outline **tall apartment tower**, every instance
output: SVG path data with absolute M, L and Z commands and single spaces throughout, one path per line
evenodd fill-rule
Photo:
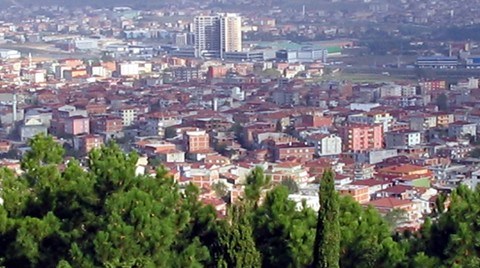
M 242 50 L 241 17 L 236 14 L 227 13 L 227 14 L 212 15 L 204 16 L 205 15 L 194 17 L 193 30 L 195 37 L 195 50 L 197 56 L 222 58 L 224 52 L 233 52 Z
M 194 18 L 193 29 L 195 36 L 195 51 L 198 57 L 207 52 L 220 52 L 221 49 L 220 18 L 219 16 L 205 16 L 201 15 Z
M 241 27 L 242 29 L 241 17 L 236 14 L 227 13 L 221 17 L 221 24 L 222 46 L 222 52 L 238 52 L 242 51 L 242 36 Z

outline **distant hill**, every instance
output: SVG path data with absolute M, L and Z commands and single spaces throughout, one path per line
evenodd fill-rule
M 18 0 L 0 0 L 0 6 L 5 7 L 14 5 L 22 7 L 35 6 L 41 6 L 39 5 L 48 6 L 52 5 L 69 6 L 73 6 L 78 7 L 82 6 L 103 7 L 123 6 L 138 7 L 144 7 L 161 6 L 169 3 L 173 3 L 177 1 L 171 0 L 100 0 L 102 1 L 94 0 L 84 0 L 80 1 L 76 0 Z
M 97 8 L 105 7 L 124 6 L 141 9 L 160 7 L 170 5 L 176 5 L 182 2 L 204 2 L 204 0 L 123 0 L 44 0 L 0 0 L 0 7 L 6 7 L 14 5 L 19 6 L 23 8 L 27 8 L 31 6 L 48 6 L 55 5 L 71 7 L 91 6 Z M 328 10 L 332 9 L 339 10 L 345 10 L 354 9 L 365 4 L 360 0 L 343 0 L 337 2 L 333 2 L 330 0 L 258 0 L 271 6 L 278 6 L 290 8 L 301 8 L 303 4 L 308 8 L 319 8 Z M 223 4 L 217 4 L 217 6 L 227 7 L 232 6 L 239 7 L 246 10 L 252 8 L 251 6 L 242 4 L 236 4 L 238 1 L 228 1 Z M 348 1 L 348 5 L 344 3 Z

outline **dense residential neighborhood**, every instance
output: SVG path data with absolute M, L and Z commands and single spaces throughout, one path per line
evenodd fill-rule
M 14 42 L 40 48 L 54 45 L 53 58 L 47 55 L 48 47 L 39 55 L 4 49 L 2 53 L 0 88 L 3 165 L 19 172 L 19 158 L 28 151 L 27 141 L 40 134 L 53 135 L 69 155 L 81 160 L 91 151 L 112 141 L 118 143 L 126 151 L 136 151 L 140 156 L 137 166 L 138 174 L 153 174 L 161 164 L 180 185 L 194 184 L 204 191 L 203 202 L 215 204 L 220 213 L 225 214 L 226 205 L 243 195 L 246 176 L 256 167 L 261 167 L 275 184 L 292 179 L 299 189 L 290 198 L 299 204 L 306 199 L 311 207 L 318 207 L 318 194 L 311 191 L 324 171 L 330 169 L 335 171 L 335 186 L 340 195 L 349 195 L 365 206 L 371 205 L 384 214 L 401 207 L 407 211 L 409 219 L 397 227 L 417 230 L 434 208 L 437 195 L 450 192 L 461 184 L 475 189 L 480 168 L 472 153 L 475 149 L 480 118 L 480 91 L 478 78 L 452 82 L 441 78 L 410 81 L 392 79 L 375 82 L 353 82 L 322 78 L 331 57 L 341 59 L 341 49 L 353 45 L 348 42 L 336 42 L 337 50 L 332 47 L 297 46 L 290 49 L 280 42 L 263 42 L 254 59 L 241 40 L 246 28 L 259 22 L 275 29 L 275 20 L 255 20 L 235 14 L 199 15 L 192 21 L 178 21 L 168 27 L 175 30 L 173 44 L 168 48 L 135 41 L 138 36 L 166 36 L 165 25 L 141 25 L 140 16 L 161 14 L 123 8 L 95 10 L 89 9 L 78 18 L 67 20 L 62 19 L 69 9 L 50 8 L 53 18 L 38 16 L 28 20 L 4 22 L 1 31 L 5 43 Z M 223 40 L 222 27 L 238 36 Z M 84 53 L 77 57 L 62 56 L 61 51 Z M 221 195 L 211 193 L 221 184 L 227 191 Z M 217 25 L 213 32 L 206 34 L 205 29 Z M 86 56 L 96 54 L 102 57 L 92 60 Z

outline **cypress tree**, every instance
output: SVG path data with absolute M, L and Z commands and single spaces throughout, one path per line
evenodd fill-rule
M 243 203 L 238 205 L 234 205 L 229 212 L 229 218 L 220 233 L 219 241 L 218 242 L 221 252 L 217 262 L 217 267 L 227 267 L 250 268 L 261 267 L 262 260 L 260 252 L 257 250 L 253 236 L 253 232 L 249 217 L 247 214 L 247 209 Z
M 335 268 L 339 267 L 340 251 L 340 228 L 338 216 L 339 216 L 339 199 L 334 186 L 334 175 L 332 170 L 326 170 L 323 175 L 320 183 L 319 198 L 320 208 L 319 208 L 317 225 L 313 256 L 314 256 L 312 267 L 319 268 Z

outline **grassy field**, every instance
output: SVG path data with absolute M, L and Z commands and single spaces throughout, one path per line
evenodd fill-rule
M 333 74 L 329 74 L 313 79 L 312 82 L 331 81 L 331 80 L 340 81 L 349 81 L 353 83 L 373 83 L 394 82 L 414 82 L 417 80 L 411 78 L 399 76 L 390 76 L 379 74 L 356 74 L 341 72 L 341 71 Z

